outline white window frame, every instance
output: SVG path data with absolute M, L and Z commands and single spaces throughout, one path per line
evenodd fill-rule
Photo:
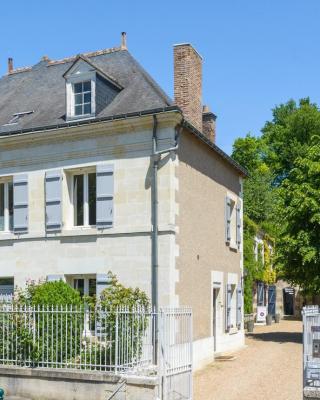
M 74 120 L 74 119 L 78 120 L 85 119 L 94 118 L 96 113 L 96 71 L 90 72 L 80 73 L 74 76 L 70 76 L 67 80 L 66 85 L 66 93 L 67 115 L 67 120 Z M 83 83 L 88 81 L 92 82 L 91 83 L 91 113 L 82 115 L 75 115 L 75 100 L 74 85 L 77 83 Z
M 97 224 L 91 225 L 89 223 L 89 173 L 96 173 L 96 167 L 91 167 L 93 168 L 88 168 L 76 170 L 72 171 L 71 179 L 72 211 L 72 225 L 74 229 L 89 228 L 95 228 Z M 84 175 L 83 192 L 83 225 L 76 225 L 75 220 L 75 215 L 76 199 L 74 189 L 74 177 L 77 175 Z
M 10 230 L 10 224 L 9 205 L 9 184 L 10 182 L 13 186 L 13 178 L 11 177 L 8 177 L 4 178 L 0 178 L 0 184 L 4 184 L 4 229 L 0 230 L 0 234 L 3 233 L 8 233 L 13 232 L 13 229 Z
M 77 290 L 75 287 L 75 281 L 81 279 L 85 280 L 84 281 L 84 296 L 89 295 L 89 280 L 92 279 L 93 279 L 97 280 L 96 275 L 78 274 L 80 275 L 72 275 L 71 278 L 72 289 L 73 287 L 76 291 Z M 95 293 L 96 295 L 96 291 L 95 289 Z

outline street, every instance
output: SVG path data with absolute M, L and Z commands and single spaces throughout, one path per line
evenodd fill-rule
M 246 337 L 246 348 L 238 352 L 234 361 L 215 362 L 199 372 L 195 373 L 194 382 L 194 400 L 301 400 L 302 394 L 302 323 L 298 321 L 281 321 L 281 323 L 270 326 L 255 327 L 254 333 Z

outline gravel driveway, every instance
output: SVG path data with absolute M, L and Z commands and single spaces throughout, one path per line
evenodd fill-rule
M 246 338 L 247 347 L 236 354 L 237 358 L 233 361 L 216 362 L 195 374 L 194 381 L 194 400 L 301 400 L 302 396 L 302 323 L 297 321 L 281 321 L 281 323 L 262 327 L 255 327 L 255 332 Z

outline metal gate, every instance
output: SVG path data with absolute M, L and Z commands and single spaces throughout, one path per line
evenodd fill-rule
M 305 306 L 302 311 L 303 319 L 303 381 L 304 395 L 307 397 L 312 397 L 307 395 L 314 392 L 314 397 L 318 397 L 320 394 L 320 311 L 319 306 Z
M 268 287 L 268 314 L 275 316 L 276 312 L 276 286 L 273 285 Z
M 177 309 L 162 309 L 159 315 L 159 329 L 160 335 L 159 339 L 161 380 L 161 400 L 192 400 L 192 312 L 190 308 L 179 308 Z

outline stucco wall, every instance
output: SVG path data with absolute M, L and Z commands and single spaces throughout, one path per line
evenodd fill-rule
M 179 160 L 176 172 L 178 182 L 177 199 L 179 206 L 179 212 L 176 218 L 178 232 L 177 237 L 177 243 L 179 247 L 179 254 L 176 260 L 176 267 L 178 271 L 178 280 L 176 289 L 180 305 L 187 304 L 192 306 L 194 317 L 194 332 L 195 340 L 212 336 L 212 286 L 214 279 L 214 272 L 221 277 L 222 282 L 218 304 L 219 324 L 220 336 L 224 334 L 224 314 L 225 284 L 230 283 L 230 277 L 239 283 L 241 277 L 241 271 L 240 266 L 241 256 L 240 252 L 227 246 L 225 242 L 225 197 L 229 194 L 239 195 L 241 187 L 238 173 L 209 148 L 185 130 L 181 137 L 178 155 Z M 223 345 L 223 338 L 220 337 L 220 341 Z
M 22 286 L 27 278 L 36 279 L 51 274 L 90 274 L 113 271 L 125 285 L 139 286 L 150 294 L 151 276 L 151 217 L 150 158 L 152 147 L 152 120 L 141 128 L 130 126 L 121 130 L 91 127 L 79 128 L 76 135 L 72 130 L 65 129 L 65 134 L 58 132 L 56 137 L 52 134 L 36 137 L 32 140 L 26 136 L 20 136 L 16 141 L 0 139 L 0 176 L 27 173 L 29 182 L 29 234 L 17 236 L 11 233 L 0 232 L 0 276 L 14 276 L 16 285 Z M 69 190 L 69 171 L 80 167 L 93 166 L 103 162 L 112 163 L 114 167 L 114 227 L 101 232 L 93 228 L 80 228 L 72 226 L 72 203 Z M 175 246 L 174 231 L 175 201 L 174 161 L 169 156 L 161 166 L 159 173 L 159 271 L 161 303 L 169 304 L 174 293 L 174 280 L 172 276 Z M 63 228 L 60 234 L 46 234 L 45 227 L 44 183 L 45 172 L 50 169 L 63 169 Z M 170 147 L 174 140 L 174 129 L 159 125 L 160 146 Z

